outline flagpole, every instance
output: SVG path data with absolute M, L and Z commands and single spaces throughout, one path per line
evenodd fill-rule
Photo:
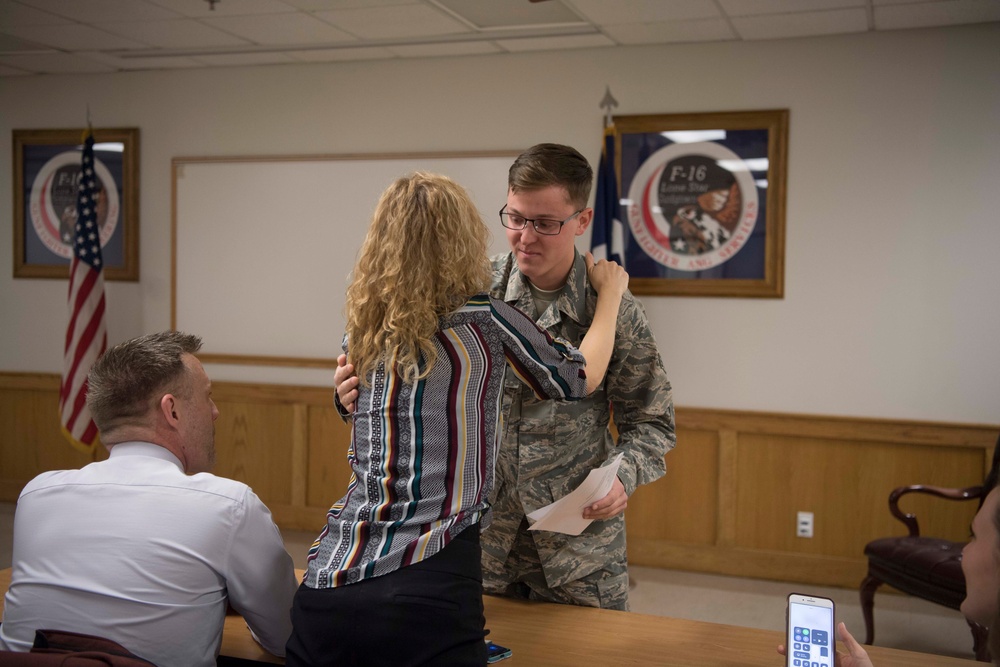
M 604 119 L 604 139 L 602 143 L 602 162 L 606 159 L 605 155 L 609 153 L 608 140 L 610 136 L 612 145 L 614 144 L 615 128 L 612 110 L 618 106 L 618 102 L 611 93 L 609 85 L 606 85 L 606 90 L 604 96 L 601 101 L 599 107 L 605 110 Z M 613 156 L 610 160 L 615 182 L 615 192 L 617 195 L 618 187 L 618 172 L 616 160 Z
M 613 109 L 618 106 L 618 102 L 611 93 L 609 85 L 606 85 L 606 90 L 604 96 L 601 101 L 599 107 L 605 110 L 604 119 L 604 140 L 602 144 L 602 162 L 605 158 L 607 151 L 608 136 L 614 137 L 615 128 L 613 117 Z M 615 174 L 616 194 L 618 184 L 617 169 L 613 169 Z M 612 159 L 612 167 L 616 167 L 614 159 Z
M 613 116 L 612 118 L 613 108 L 618 106 L 617 100 L 612 96 L 609 84 L 606 88 L 606 92 L 599 105 L 600 108 L 605 109 L 604 126 L 606 128 L 613 125 Z
M 615 261 L 627 268 L 624 245 L 625 231 L 621 219 L 615 153 L 615 130 L 612 112 L 618 105 L 608 85 L 599 106 L 605 110 L 601 158 L 598 171 L 593 220 L 591 224 L 591 251 L 595 259 L 606 259 Z

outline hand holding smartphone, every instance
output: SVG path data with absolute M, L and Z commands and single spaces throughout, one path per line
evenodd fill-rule
M 786 611 L 786 667 L 834 667 L 836 650 L 834 627 L 835 623 L 834 602 L 828 598 L 793 593 L 789 595 Z

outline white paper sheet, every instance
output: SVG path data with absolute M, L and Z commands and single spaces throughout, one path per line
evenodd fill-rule
M 591 523 L 593 519 L 584 519 L 582 513 L 586 507 L 604 497 L 611 489 L 619 468 L 622 457 L 621 452 L 609 465 L 592 470 L 587 477 L 576 489 L 560 499 L 527 515 L 531 524 L 528 530 L 544 530 L 577 536 Z

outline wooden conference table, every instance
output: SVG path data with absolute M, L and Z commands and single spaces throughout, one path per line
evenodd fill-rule
M 523 601 L 487 596 L 484 600 L 486 620 L 491 639 L 512 649 L 513 657 L 498 664 L 508 667 L 558 667 L 652 665 L 704 667 L 783 667 L 783 660 L 774 650 L 783 640 L 781 632 L 590 608 Z M 240 615 L 231 614 L 226 617 L 220 655 L 268 664 L 283 664 L 284 660 L 271 655 L 257 645 Z M 978 662 L 872 646 L 867 648 L 875 667 L 971 667 Z M 4 593 L 10 584 L 10 568 L 0 571 L 0 588 Z

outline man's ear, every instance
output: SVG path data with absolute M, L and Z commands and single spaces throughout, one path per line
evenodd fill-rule
M 176 429 L 179 422 L 178 411 L 178 403 L 176 399 L 173 395 L 168 393 L 161 397 L 160 402 L 160 410 L 167 423 Z
M 577 236 L 581 235 L 585 232 L 593 218 L 594 213 L 593 208 L 587 208 L 579 214 L 576 234 Z

